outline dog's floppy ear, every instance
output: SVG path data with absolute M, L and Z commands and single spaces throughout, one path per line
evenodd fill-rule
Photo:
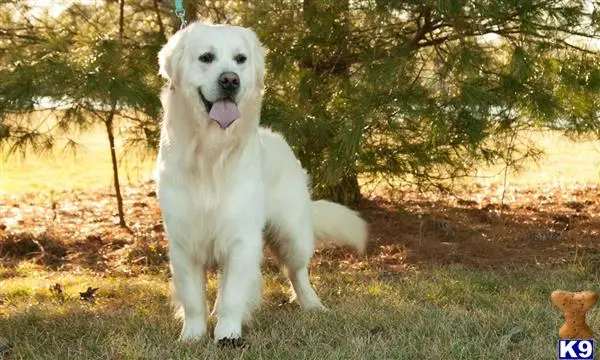
M 183 29 L 176 32 L 168 41 L 159 52 L 158 56 L 159 62 L 159 74 L 168 79 L 173 86 L 178 78 L 178 69 L 181 65 L 181 60 L 183 55 L 184 45 L 184 40 L 187 33 L 186 29 Z
M 250 43 L 252 50 L 252 61 L 255 67 L 254 72 L 255 70 L 257 86 L 261 89 L 264 85 L 265 67 L 265 52 L 263 47 L 255 32 L 249 28 L 245 28 L 246 37 Z

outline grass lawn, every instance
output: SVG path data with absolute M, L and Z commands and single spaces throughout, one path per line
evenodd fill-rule
M 561 315 L 550 303 L 550 293 L 555 289 L 600 291 L 600 194 L 599 190 L 600 146 L 598 142 L 573 143 L 549 133 L 538 138 L 549 155 L 538 164 L 529 164 L 521 174 L 510 174 L 503 203 L 501 177 L 475 181 L 453 195 L 401 192 L 374 195 L 361 205 L 360 211 L 371 224 L 372 232 L 367 253 L 363 258 L 343 249 L 318 249 L 311 266 L 311 278 L 330 313 L 302 313 L 295 304 L 287 303 L 287 283 L 268 256 L 264 266 L 264 301 L 245 331 L 247 349 L 218 348 L 210 339 L 185 345 L 176 342 L 181 326 L 171 307 L 166 242 L 152 184 L 145 182 L 151 172 L 152 160 L 140 161 L 130 157 L 122 168 L 126 217 L 131 231 L 122 231 L 115 227 L 115 203 L 110 184 L 110 163 L 102 131 L 82 136 L 84 149 L 76 159 L 56 153 L 51 159 L 35 156 L 2 162 L 0 189 L 0 337 L 12 345 L 5 359 L 340 359 L 555 359 Z M 592 309 L 588 323 L 600 335 L 600 314 Z M 98 288 L 94 301 L 81 300 L 79 293 L 90 287 Z M 209 278 L 209 297 L 214 300 L 215 278 Z M 482 174 L 496 173 L 497 169 L 482 169 Z
M 531 268 L 516 270 L 474 271 L 459 267 L 429 268 L 403 275 L 368 271 L 338 271 L 334 268 L 317 268 L 311 273 L 318 291 L 332 312 L 326 313 L 303 313 L 293 304 L 280 305 L 285 297 L 284 279 L 274 271 L 266 270 L 265 301 L 245 331 L 245 336 L 250 345 L 248 349 L 220 349 L 208 339 L 199 343 L 181 344 L 175 343 L 180 327 L 172 318 L 166 274 L 143 275 L 132 278 L 53 272 L 24 273 L 25 277 L 16 276 L 4 280 L 0 293 L 3 305 L 0 309 L 0 333 L 13 344 L 13 354 L 9 359 L 219 359 L 228 358 L 274 359 L 555 359 L 557 331 L 562 319 L 549 302 L 548 293 L 557 288 L 574 289 L 589 288 L 598 290 L 599 278 L 583 267 L 569 266 L 558 270 Z M 95 304 L 80 300 L 78 293 L 90 286 L 98 287 Z M 48 289 L 56 283 L 62 284 L 64 299 Z M 600 318 L 595 311 L 590 324 L 600 325 Z M 211 297 L 214 297 L 214 281 L 211 281 Z

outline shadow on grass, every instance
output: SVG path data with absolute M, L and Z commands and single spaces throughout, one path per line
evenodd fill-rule
M 362 213 L 371 225 L 371 242 L 368 248 L 369 257 L 392 269 L 402 263 L 407 267 L 421 265 L 436 266 L 459 265 L 474 268 L 518 267 L 524 265 L 551 265 L 584 262 L 597 268 L 600 257 L 600 219 L 591 215 L 595 210 L 591 208 L 586 211 L 573 211 L 567 208 L 553 208 L 548 210 L 524 205 L 510 207 L 505 205 L 502 213 L 498 212 L 499 205 L 489 204 L 484 207 L 471 203 L 459 205 L 448 202 L 433 202 L 425 200 L 409 200 L 396 203 L 382 199 L 363 201 Z M 328 249 L 324 253 L 332 256 L 333 252 Z
M 5 277 L 14 272 L 21 262 L 31 262 L 49 270 L 71 270 L 78 268 L 102 273 L 113 272 L 131 275 L 134 270 L 144 269 L 144 272 L 164 270 L 168 260 L 166 243 L 162 238 L 140 235 L 125 239 L 121 238 L 115 239 L 98 234 L 93 234 L 76 241 L 65 241 L 56 228 L 36 235 L 28 232 L 12 233 L 0 233 L 0 264 L 4 268 L 4 272 L 0 274 L 0 278 Z

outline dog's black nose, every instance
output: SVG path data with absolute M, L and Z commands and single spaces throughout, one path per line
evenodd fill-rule
M 232 72 L 224 72 L 219 76 L 218 81 L 219 84 L 222 89 L 228 92 L 232 92 L 238 89 L 240 82 L 239 76 L 236 73 Z

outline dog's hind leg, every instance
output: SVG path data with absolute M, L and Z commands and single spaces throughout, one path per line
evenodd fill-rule
M 317 310 L 326 311 L 310 282 L 308 271 L 308 265 L 313 252 L 314 240 L 314 235 L 312 225 L 312 219 L 308 216 L 301 216 L 298 222 L 288 221 L 294 217 L 279 217 L 278 221 L 272 223 L 274 234 L 272 241 L 270 245 L 276 253 L 291 284 L 293 294 L 292 300 L 297 302 L 303 310 Z

